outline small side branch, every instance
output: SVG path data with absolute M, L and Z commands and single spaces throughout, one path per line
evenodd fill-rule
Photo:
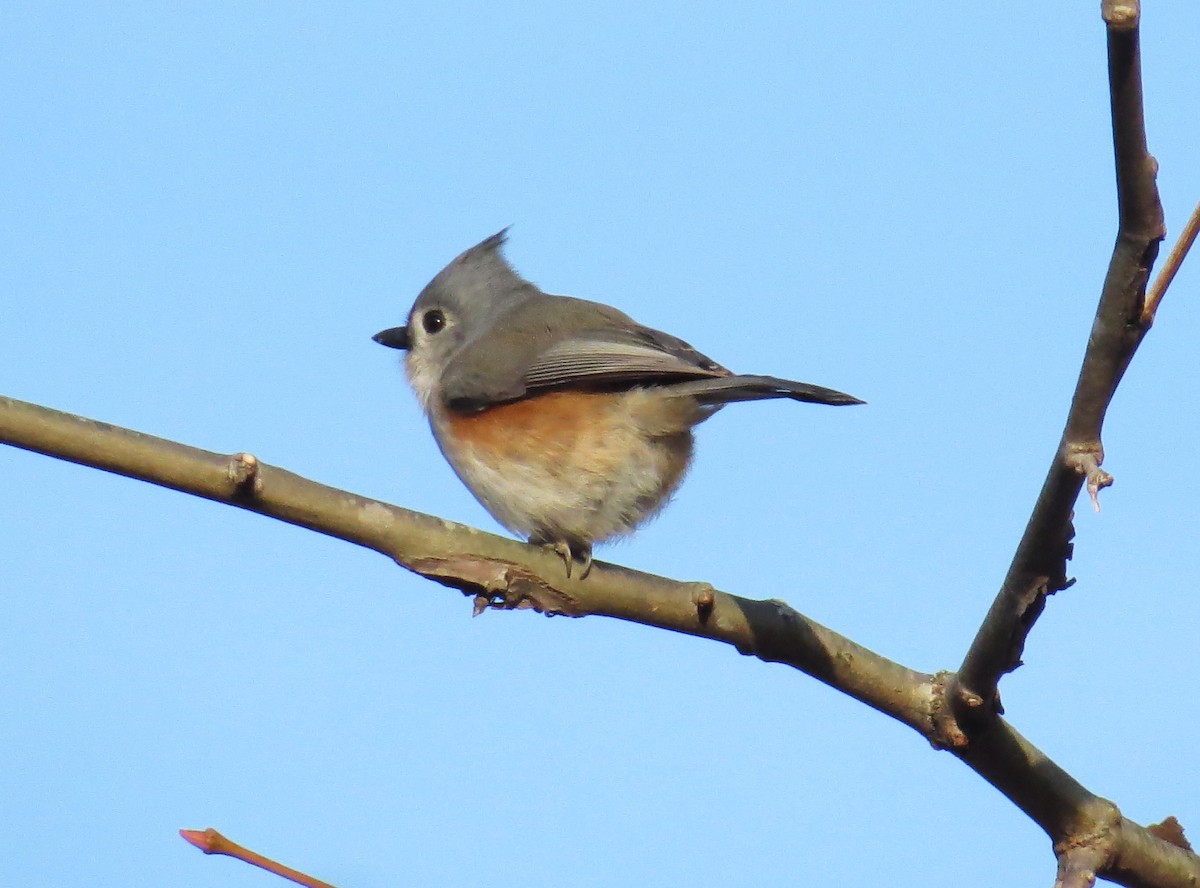
M 1159 306 L 1169 287 L 1200 232 L 1200 202 L 1194 209 L 1147 295 L 1142 315 L 1142 325 L 1148 328 L 1154 323 Z

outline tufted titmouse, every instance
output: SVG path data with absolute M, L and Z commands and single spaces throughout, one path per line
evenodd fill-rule
M 406 370 L 441 450 L 464 484 L 500 523 L 534 543 L 551 545 L 564 561 L 569 577 L 574 559 L 582 561 L 582 577 L 590 570 L 592 544 L 631 532 L 663 507 L 688 470 L 693 448 L 692 428 L 730 402 L 780 398 L 834 405 L 860 404 L 860 399 L 827 388 L 768 376 L 735 375 L 674 336 L 642 326 L 609 305 L 545 293 L 516 274 L 500 253 L 504 230 L 459 255 L 422 290 L 408 316 L 408 324 L 375 334 L 375 342 L 406 351 Z

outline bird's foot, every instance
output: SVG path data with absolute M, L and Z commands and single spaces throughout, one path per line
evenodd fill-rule
M 530 542 L 548 547 L 553 551 L 563 560 L 568 578 L 572 576 L 575 560 L 582 562 L 582 567 L 579 576 L 580 580 L 586 579 L 592 569 L 592 547 L 589 543 L 573 542 L 560 539 L 552 540 L 536 537 L 531 537 Z

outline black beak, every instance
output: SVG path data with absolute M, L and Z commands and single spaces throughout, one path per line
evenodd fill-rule
M 409 349 L 411 345 L 406 325 L 387 329 L 376 334 L 372 337 L 373 341 L 390 348 L 405 350 Z

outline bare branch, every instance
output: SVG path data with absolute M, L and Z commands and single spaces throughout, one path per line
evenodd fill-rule
M 250 454 L 223 455 L 0 396 L 0 442 L 134 478 L 256 512 L 378 551 L 410 570 L 472 596 L 476 609 L 532 608 L 548 614 L 609 616 L 731 644 L 741 653 L 792 666 L 838 688 L 929 737 L 933 677 L 896 664 L 796 612 L 784 602 L 745 599 L 696 583 L 682 583 L 599 562 L 587 579 L 568 578 L 557 555 L 547 550 L 330 487 L 263 463 Z
M 1109 73 L 1119 213 L 1118 234 L 1065 428 L 1041 491 L 1002 586 L 961 665 L 952 698 L 961 702 L 967 693 L 988 700 L 989 706 L 969 712 L 964 706 L 959 714 L 979 725 L 979 716 L 1002 711 L 997 687 L 1001 676 L 1019 666 L 1025 640 L 1045 605 L 1045 597 L 1068 586 L 1066 561 L 1071 557 L 1072 511 L 1085 480 L 1097 509 L 1099 491 L 1112 483 L 1112 476 L 1100 468 L 1104 457 L 1101 434 L 1104 417 L 1124 372 L 1148 328 L 1143 319 L 1147 280 L 1165 230 L 1155 179 L 1157 165 L 1147 148 L 1143 111 L 1137 2 L 1104 0 L 1103 12 L 1107 28 Z
M 1077 847 L 1104 835 L 1112 840 L 1111 866 L 1101 874 L 1126 885 L 1193 886 L 1200 881 L 1200 859 L 1122 818 L 1114 805 L 1088 791 L 1000 718 L 967 738 L 955 714 L 955 705 L 979 710 L 986 702 L 958 689 L 963 698 L 947 706 L 946 689 L 958 687 L 949 672 L 933 676 L 907 669 L 806 618 L 781 601 L 757 601 L 723 593 L 704 583 L 681 583 L 599 562 L 586 580 L 568 579 L 557 556 L 545 550 L 322 485 L 258 461 L 248 453 L 224 456 L 0 396 L 0 442 L 131 477 L 250 510 L 379 551 L 409 569 L 474 597 L 475 609 L 531 607 L 547 613 L 609 616 L 728 643 L 742 653 L 794 667 L 911 727 L 937 747 L 950 750 L 1039 824 L 1059 847 Z

